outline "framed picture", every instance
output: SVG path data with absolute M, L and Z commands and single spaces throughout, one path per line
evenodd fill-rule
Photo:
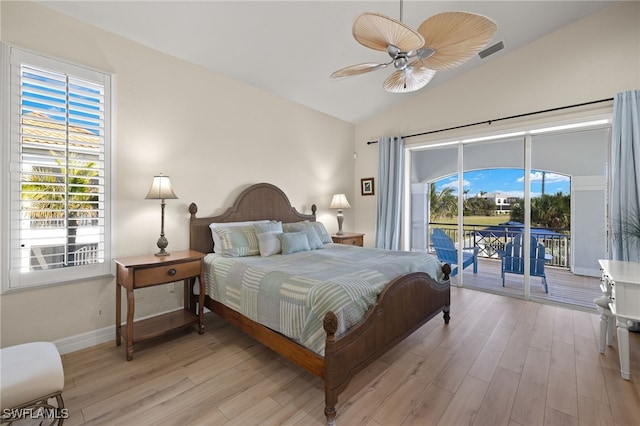
M 364 178 L 362 179 L 361 180 L 361 195 L 363 196 L 370 195 L 374 195 L 374 178 Z

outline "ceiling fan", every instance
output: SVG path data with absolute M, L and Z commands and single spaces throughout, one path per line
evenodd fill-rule
M 395 71 L 385 80 L 383 87 L 388 91 L 394 93 L 404 93 L 419 90 L 431 80 L 437 71 L 449 70 L 462 64 L 479 52 L 492 40 L 498 30 L 495 22 L 484 16 L 467 12 L 450 11 L 437 14 L 425 20 L 416 32 L 401 22 L 381 14 L 373 13 L 365 13 L 358 16 L 353 23 L 352 32 L 356 41 L 368 48 L 387 52 L 391 58 L 390 62 L 374 63 L 370 62 L 349 66 L 336 71 L 330 75 L 333 80 L 365 73 L 384 68 L 393 64 Z M 400 18 L 402 21 L 402 1 L 400 7 Z

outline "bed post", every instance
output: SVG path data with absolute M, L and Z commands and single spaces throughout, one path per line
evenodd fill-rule
M 444 275 L 444 280 L 449 280 L 452 269 L 450 265 L 446 263 L 442 265 L 441 269 Z
M 325 373 L 324 377 L 325 391 L 325 407 L 324 411 L 326 420 L 328 426 L 334 426 L 336 422 L 336 407 L 338 400 L 338 391 L 332 380 L 333 375 L 331 373 L 327 374 L 327 371 L 333 368 L 331 364 L 331 358 L 325 358 Z M 335 333 L 337 332 L 338 324 L 337 316 L 331 311 L 330 311 L 325 314 L 323 321 L 323 327 L 326 333 L 326 343 L 325 348 L 329 345 L 335 342 Z

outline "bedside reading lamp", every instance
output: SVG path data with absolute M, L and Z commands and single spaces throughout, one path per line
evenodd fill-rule
M 330 208 L 334 209 L 338 209 L 337 217 L 338 223 L 339 228 L 337 233 L 338 235 L 343 234 L 342 227 L 343 221 L 343 217 L 342 210 L 351 207 L 348 202 L 346 198 L 345 194 L 335 194 L 333 196 Z
M 161 174 L 158 176 L 154 176 L 152 185 L 145 199 L 161 199 L 161 232 L 160 237 L 156 243 L 160 250 L 155 256 L 167 256 L 170 254 L 164 250 L 168 245 L 168 241 L 165 237 L 164 230 L 164 221 L 165 199 L 176 199 L 178 198 L 173 191 L 170 181 L 169 176 L 164 176 Z

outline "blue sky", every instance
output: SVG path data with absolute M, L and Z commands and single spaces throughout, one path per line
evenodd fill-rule
M 464 172 L 464 189 L 469 190 L 468 195 L 473 196 L 477 195 L 480 191 L 491 193 L 499 192 L 508 196 L 523 197 L 524 193 L 524 170 L 520 169 L 485 169 L 483 170 Z M 554 194 L 558 192 L 565 194 L 569 194 L 570 190 L 570 178 L 567 176 L 546 172 L 545 177 L 545 194 Z M 531 171 L 531 188 L 533 198 L 541 194 L 542 171 Z M 441 191 L 444 187 L 452 187 L 457 195 L 457 174 L 440 180 L 436 182 L 436 187 L 437 191 Z

